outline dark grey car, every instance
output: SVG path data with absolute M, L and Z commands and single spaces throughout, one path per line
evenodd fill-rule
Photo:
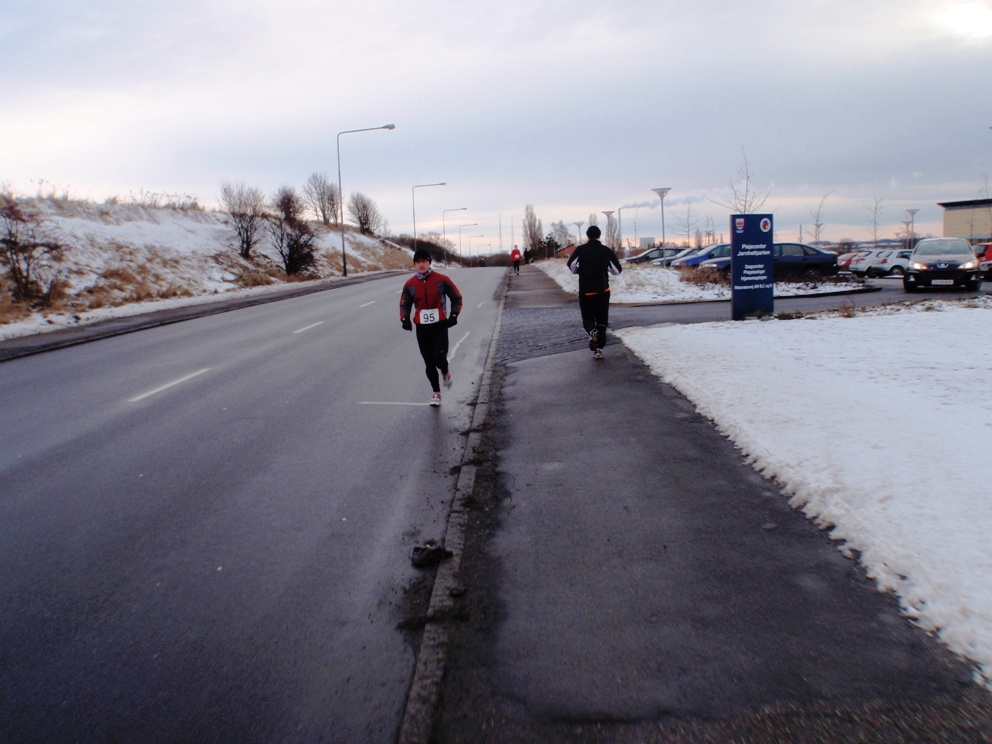
M 981 285 L 979 270 L 979 262 L 967 240 L 960 238 L 928 238 L 917 243 L 909 260 L 909 264 L 903 279 L 903 286 L 906 291 L 911 292 L 920 287 L 953 287 L 977 290 Z

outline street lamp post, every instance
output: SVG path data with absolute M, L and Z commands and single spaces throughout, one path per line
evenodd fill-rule
M 459 254 L 461 262 L 464 264 L 462 249 L 461 230 L 464 227 L 473 226 L 477 226 L 478 223 L 467 223 L 469 224 L 459 225 Z
M 415 203 L 415 189 L 419 188 L 437 186 L 445 186 L 447 184 L 443 182 L 436 183 L 416 185 L 411 188 L 413 211 L 413 247 L 415 252 L 417 249 L 417 233 L 416 226 Z
M 617 211 L 618 217 L 618 236 L 619 248 L 621 252 L 621 255 L 623 255 L 624 249 L 623 245 L 622 228 L 622 211 L 623 207 L 619 207 Z
M 601 212 L 607 217 L 607 245 L 612 237 L 612 233 L 613 215 L 615 212 L 615 210 L 609 210 Z M 610 247 L 615 249 L 615 246 L 610 245 Z
M 442 218 L 443 238 L 443 242 L 445 245 L 445 251 L 446 249 L 446 236 L 445 217 L 445 213 L 449 211 L 463 211 L 467 210 L 467 207 L 463 207 L 461 208 L 457 208 L 442 210 Z M 447 262 L 445 262 L 445 266 L 447 266 Z
M 468 245 L 470 256 L 471 254 L 471 241 L 473 238 L 477 238 L 486 237 L 483 235 L 478 235 L 476 236 L 469 236 L 468 239 Z
M 662 240 L 661 241 L 661 246 L 664 247 L 665 241 L 665 230 L 664 207 L 664 198 L 671 189 L 671 187 L 665 187 L 650 189 L 659 196 L 661 203 Z
M 340 144 L 340 138 L 342 134 L 381 130 L 391 130 L 395 129 L 395 124 L 388 124 L 383 126 L 341 131 L 337 135 L 337 158 L 339 189 L 338 195 L 339 207 L 339 224 L 341 232 L 342 268 L 342 275 L 347 277 L 347 269 L 344 232 L 343 205 L 344 201 L 341 171 Z
M 909 233 L 909 242 L 908 249 L 912 249 L 914 247 L 915 227 L 915 214 L 921 211 L 917 208 L 913 209 L 905 209 L 910 218 Z
M 577 244 L 581 243 L 581 239 L 582 235 L 581 232 L 581 228 L 585 223 L 585 221 L 577 221 L 569 224 L 575 224 L 577 228 Z

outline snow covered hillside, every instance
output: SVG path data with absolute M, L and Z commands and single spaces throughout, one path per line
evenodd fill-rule
M 128 307 L 128 314 L 156 309 L 160 301 L 202 297 L 267 286 L 283 286 L 290 280 L 284 273 L 279 255 L 271 246 L 264 228 L 250 260 L 241 259 L 232 222 L 226 214 L 197 208 L 171 208 L 138 203 L 103 203 L 55 198 L 20 198 L 17 202 L 39 214 L 45 231 L 67 247 L 60 259 L 41 271 L 51 277 L 56 271 L 61 278 L 60 292 L 50 308 L 33 311 L 12 303 L 0 284 L 0 339 L 87 321 L 108 315 L 107 309 Z M 345 231 L 348 274 L 410 268 L 411 252 L 405 248 L 358 232 L 349 227 Z M 316 224 L 316 271 L 292 280 L 325 280 L 342 275 L 340 232 Z

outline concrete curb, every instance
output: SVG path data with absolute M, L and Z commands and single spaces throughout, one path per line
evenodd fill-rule
M 428 744 L 431 738 L 440 696 L 450 636 L 450 623 L 456 613 L 457 596 L 465 591 L 459 583 L 468 513 L 465 502 L 473 493 L 477 469 L 472 462 L 482 439 L 482 427 L 485 422 L 490 404 L 491 382 L 506 296 L 507 285 L 504 279 L 496 323 L 489 349 L 475 409 L 447 524 L 443 544 L 453 555 L 439 564 L 433 588 L 416 668 L 410 689 L 398 739 L 398 744 Z
M 13 359 L 91 342 L 102 339 L 268 303 L 325 291 L 409 272 L 396 270 L 331 280 L 321 284 L 302 287 L 287 287 L 283 290 L 254 296 L 224 299 L 219 299 L 215 302 L 188 305 L 136 315 L 109 319 L 78 327 L 68 328 L 22 336 L 0 341 L 0 363 Z

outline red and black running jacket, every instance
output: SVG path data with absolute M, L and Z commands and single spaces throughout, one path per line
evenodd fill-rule
M 419 310 L 427 309 L 440 309 L 440 321 L 446 320 L 452 314 L 458 314 L 462 306 L 462 296 L 449 277 L 431 270 L 425 275 L 416 274 L 404 284 L 399 305 L 401 321 L 410 317 L 414 323 L 420 324 Z M 451 303 L 450 313 L 447 306 L 449 298 Z M 413 307 L 417 311 L 410 315 Z

